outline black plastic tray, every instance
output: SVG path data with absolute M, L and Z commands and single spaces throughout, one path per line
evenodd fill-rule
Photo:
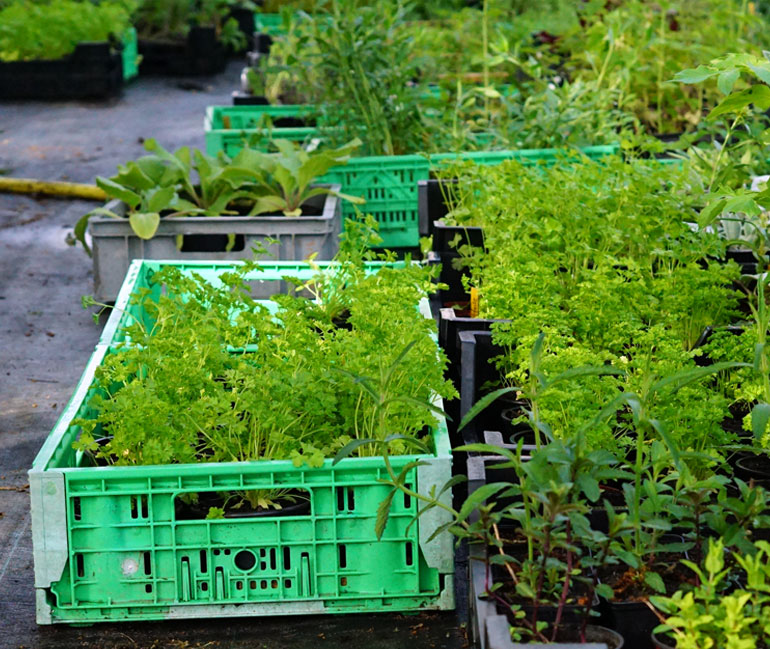
M 139 39 L 138 48 L 141 56 L 140 75 L 199 76 L 212 75 L 224 70 L 226 63 L 226 50 L 217 38 L 214 27 L 190 27 L 186 41 L 168 41 L 145 39 Z
M 119 93 L 123 85 L 123 63 L 119 47 L 106 42 L 80 43 L 70 56 L 55 60 L 0 62 L 0 99 L 41 99 L 50 100 L 104 98 Z

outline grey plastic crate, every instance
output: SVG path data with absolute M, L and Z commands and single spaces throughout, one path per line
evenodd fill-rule
M 134 234 L 127 219 L 104 217 L 92 217 L 88 226 L 92 241 L 94 272 L 94 296 L 101 301 L 115 301 L 132 259 L 166 260 L 209 260 L 222 261 L 252 258 L 251 247 L 258 243 L 268 251 L 261 259 L 268 261 L 303 261 L 315 253 L 318 260 L 331 260 L 338 250 L 341 227 L 341 199 L 334 195 L 314 196 L 308 203 L 323 210 L 320 216 L 287 217 L 282 215 L 245 217 L 224 216 L 212 217 L 190 217 L 162 219 L 153 239 L 144 240 Z M 177 235 L 191 236 L 216 235 L 220 237 L 236 234 L 238 244 L 232 251 L 186 251 L 177 247 Z M 263 285 L 254 297 L 263 298 L 285 290 L 281 283 L 268 282 Z M 118 200 L 108 203 L 107 208 L 119 215 L 126 214 L 126 205 Z M 325 185 L 339 192 L 340 185 Z

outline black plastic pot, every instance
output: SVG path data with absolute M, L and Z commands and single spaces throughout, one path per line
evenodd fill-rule
M 676 649 L 676 643 L 661 634 L 651 633 L 651 646 L 655 649 Z
M 603 600 L 601 607 L 602 615 L 601 619 L 602 623 L 616 630 L 625 640 L 625 649 L 653 649 L 652 636 L 652 631 L 659 623 L 658 619 L 644 602 L 612 602 Z
M 234 18 L 238 24 L 239 30 L 245 35 L 247 44 L 245 47 L 232 51 L 233 54 L 244 51 L 253 40 L 255 32 L 255 25 L 254 12 L 248 9 L 238 8 L 234 8 L 230 10 L 230 17 Z
M 306 515 L 310 512 L 310 502 L 305 496 L 293 503 L 287 500 L 287 504 L 280 509 L 253 510 L 242 507 L 237 509 L 227 508 L 224 499 L 215 492 L 201 492 L 196 503 L 187 503 L 178 498 L 175 502 L 175 519 L 180 520 L 201 520 L 206 518 L 210 508 L 215 507 L 224 509 L 224 518 L 230 519 L 253 518 L 271 518 Z
M 444 193 L 450 191 L 456 180 L 444 180 L 431 179 L 424 181 L 418 181 L 418 205 L 419 227 L 421 236 L 433 236 L 432 253 L 436 262 L 442 266 L 438 281 L 449 287 L 438 291 L 440 301 L 447 306 L 469 301 L 469 296 L 463 285 L 463 277 L 467 274 L 467 270 L 455 267 L 460 257 L 458 250 L 463 246 L 484 247 L 483 229 L 479 227 L 462 227 L 446 225 L 441 219 L 446 216 L 449 210 L 444 198 Z
M 56 60 L 0 62 L 0 99 L 40 99 L 49 100 L 103 98 L 118 94 L 123 86 L 123 64 L 119 46 L 113 46 L 106 42 L 80 43 L 69 56 Z
M 269 55 L 273 42 L 273 38 L 269 34 L 263 33 L 255 33 L 253 37 L 253 50 L 260 55 L 268 56 Z
M 770 458 L 768 455 L 761 453 L 756 454 L 752 453 L 740 453 L 735 462 L 735 475 L 745 481 L 753 480 L 756 483 L 765 486 L 770 486 Z
M 110 466 L 111 464 L 103 457 L 97 457 L 95 452 L 85 451 L 84 454 L 94 466 Z M 97 445 L 101 448 L 105 446 L 113 439 L 111 436 L 104 436 L 94 440 Z M 114 460 L 119 459 L 113 455 Z
M 168 41 L 140 39 L 138 45 L 141 57 L 140 74 L 145 75 L 200 76 L 216 74 L 224 70 L 226 62 L 225 50 L 222 44 L 218 41 L 214 27 L 202 27 L 196 26 L 190 28 L 186 41 Z
M 260 95 L 254 95 L 240 91 L 235 91 L 232 93 L 233 105 L 270 105 L 267 97 Z
M 449 210 L 444 198 L 446 192 L 451 190 L 452 185 L 457 183 L 456 179 L 431 179 L 418 181 L 418 228 L 421 236 L 429 236 L 433 234 L 434 223 L 446 216 Z
M 605 644 L 608 649 L 627 649 L 628 646 L 623 636 L 615 631 L 606 627 L 595 625 L 587 625 L 585 631 L 585 639 L 586 643 L 598 643 Z M 574 625 L 568 625 L 563 627 L 557 637 L 557 643 L 580 643 L 579 627 Z
M 310 511 L 310 504 L 308 500 L 304 500 L 299 502 L 282 507 L 280 510 L 273 509 L 267 510 L 246 510 L 242 511 L 238 510 L 225 511 L 224 517 L 229 519 L 248 518 L 256 518 L 279 517 L 307 515 Z

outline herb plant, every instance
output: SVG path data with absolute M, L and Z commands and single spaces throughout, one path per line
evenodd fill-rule
M 71 0 L 53 0 L 44 4 L 24 2 L 12 2 L 0 8 L 0 61 L 12 61 L 62 58 L 73 52 L 78 43 L 90 41 L 118 41 L 130 26 L 130 3 L 119 1 L 108 1 L 97 4 Z
M 684 559 L 683 563 L 696 575 L 699 585 L 691 591 L 680 590 L 671 597 L 652 597 L 653 604 L 667 615 L 663 624 L 657 627 L 656 632 L 660 638 L 671 638 L 678 649 L 705 649 L 712 646 L 739 647 L 750 649 L 763 646 L 770 632 L 770 608 L 768 600 L 770 572 L 768 568 L 769 544 L 764 541 L 758 541 L 749 554 L 729 553 L 727 559 L 736 565 L 742 574 L 744 583 L 737 589 L 731 589 L 728 580 L 731 571 L 726 559 L 725 547 L 719 538 L 710 542 L 708 552 L 702 565 Z
M 349 266 L 345 285 L 339 289 L 348 293 L 346 326 L 334 325 L 317 302 L 295 295 L 275 295 L 276 311 L 250 297 L 244 278 L 250 263 L 220 277 L 223 286 L 216 287 L 194 274 L 186 275 L 172 266 L 161 270 L 152 280 L 163 292 L 149 289 L 136 296 L 132 308 L 147 313 L 124 330 L 124 340 L 98 371 L 92 405 L 93 416 L 78 421 L 82 431 L 75 447 L 117 465 L 292 459 L 298 465 L 317 466 L 353 439 L 372 433 L 373 421 L 409 439 L 422 437 L 426 428 L 435 424 L 435 414 L 418 404 L 454 394 L 452 386 L 443 379 L 444 359 L 431 338 L 432 324 L 415 307 L 430 285 L 431 270 L 411 263 L 370 273 L 350 267 L 359 260 L 355 243 L 346 244 L 337 262 Z M 358 376 L 380 377 L 388 391 L 387 408 L 378 407 L 369 397 L 371 383 L 354 379 Z
M 256 5 L 249 0 L 141 0 L 135 14 L 140 37 L 164 40 L 185 38 L 191 26 L 211 27 L 215 29 L 219 41 L 224 45 L 236 50 L 246 47 L 246 38 L 239 28 L 236 20 L 228 15 L 233 8 L 255 9 Z
M 268 212 L 294 217 L 302 216 L 302 205 L 313 196 L 333 194 L 355 203 L 364 202 L 361 198 L 341 194 L 327 187 L 311 186 L 316 177 L 325 173 L 333 166 L 345 163 L 360 142 L 354 140 L 339 148 L 307 153 L 288 141 L 274 141 L 279 152 L 267 154 L 244 148 L 231 160 L 222 154 L 217 158 L 183 147 L 172 154 L 151 139 L 145 142 L 145 148 L 153 154 L 119 166 L 118 174 L 110 178 L 97 177 L 97 185 L 111 197 L 127 204 L 127 215 L 134 233 L 141 238 L 150 240 L 156 233 L 161 217 L 240 215 L 254 216 Z M 88 220 L 95 214 L 118 218 L 123 218 L 109 209 L 99 208 L 81 217 L 75 227 L 75 236 L 89 252 L 85 237 Z

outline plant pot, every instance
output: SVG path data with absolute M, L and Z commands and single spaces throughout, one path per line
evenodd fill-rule
M 241 52 L 249 46 L 253 39 L 255 34 L 255 25 L 254 12 L 248 9 L 238 8 L 230 8 L 230 17 L 236 20 L 240 31 L 242 32 L 246 39 L 246 46 L 236 50 L 232 49 L 231 53 L 234 54 Z
M 434 224 L 445 217 L 450 210 L 445 201 L 445 193 L 451 190 L 452 186 L 457 184 L 457 179 L 432 179 L 418 181 L 418 212 L 420 236 L 430 236 L 434 234 Z M 439 251 L 440 248 L 433 248 Z
M 241 91 L 233 91 L 232 95 L 233 105 L 236 106 L 267 106 L 270 104 L 266 96 L 260 95 L 254 95 Z
M 667 637 L 662 634 L 657 634 L 653 632 L 650 635 L 650 646 L 656 649 L 676 649 L 676 644 L 674 640 Z
M 226 62 L 225 50 L 217 38 L 215 28 L 195 26 L 190 28 L 186 39 L 177 41 L 167 40 L 139 39 L 139 53 L 142 58 L 139 71 L 144 75 L 202 76 L 215 74 L 224 70 Z
M 516 643 L 511 640 L 508 620 L 503 616 L 498 616 L 487 618 L 483 649 L 525 649 L 533 647 L 544 649 L 551 647 L 555 649 L 626 649 L 623 637 L 610 629 L 594 625 L 588 625 L 586 629 L 586 643 L 580 643 L 578 639 L 573 639 L 569 636 L 565 639 L 558 639 L 555 643 L 541 644 L 528 644 Z
M 270 34 L 258 32 L 253 34 L 253 51 L 262 56 L 269 56 L 273 42 L 273 38 Z
M 588 624 L 585 629 L 585 639 L 586 643 L 601 643 L 607 646 L 607 649 L 629 649 L 623 636 L 614 630 L 601 626 Z M 569 625 L 560 629 L 556 639 L 557 643 L 580 643 L 580 626 Z
M 652 630 L 659 624 L 659 620 L 645 603 L 633 601 L 627 602 L 614 602 L 603 600 L 601 605 L 602 615 L 601 619 L 603 623 L 617 631 L 625 640 L 625 649 L 653 649 L 652 636 Z
M 86 462 L 94 466 L 110 466 L 110 464 L 104 457 L 97 457 L 96 452 L 85 451 L 83 455 Z M 101 448 L 103 447 L 112 440 L 112 436 L 104 436 L 94 440 L 97 445 Z
M 339 246 L 341 199 L 331 195 L 313 197 L 308 203 L 321 212 L 319 216 L 288 217 L 280 215 L 162 218 L 155 236 L 147 241 L 134 235 L 127 218 L 94 217 L 88 222 L 92 240 L 95 296 L 102 301 L 110 301 L 116 298 L 130 263 L 134 259 L 237 260 L 252 256 L 251 249 L 253 245 L 265 245 L 267 258 L 283 261 L 300 261 L 316 252 L 318 260 L 330 260 L 336 253 Z M 267 297 L 282 290 L 283 283 L 266 282 L 255 288 L 254 297 Z M 126 214 L 126 205 L 118 201 L 111 201 L 106 207 L 120 216 Z M 227 252 L 228 237 L 235 234 L 236 245 Z M 177 247 L 177 235 L 183 235 L 183 245 L 181 251 Z M 332 185 L 330 189 L 339 190 L 339 186 Z
M 491 331 L 463 331 L 458 334 L 460 346 L 460 378 L 459 382 L 460 402 L 460 420 L 464 417 L 486 392 L 485 386 L 489 384 L 498 384 L 502 376 L 492 361 L 498 356 L 503 353 L 503 349 L 494 344 Z M 466 442 L 471 441 L 485 431 L 502 431 L 507 425 L 501 413 L 511 408 L 503 397 L 499 397 L 478 414 L 463 430 L 463 436 Z
M 739 453 L 735 463 L 735 472 L 736 476 L 747 482 L 752 480 L 757 484 L 764 486 L 770 486 L 770 457 L 762 453 L 750 453 Z
M 249 508 L 247 502 L 239 508 L 230 507 L 223 496 L 216 492 L 203 492 L 198 494 L 198 500 L 194 503 L 187 503 L 177 499 L 175 503 L 175 520 L 205 520 L 210 508 L 218 508 L 224 511 L 223 517 L 227 519 L 262 518 L 279 518 L 293 516 L 311 515 L 311 504 L 307 494 L 295 494 L 297 502 L 292 502 L 284 497 L 285 503 L 278 499 L 277 504 L 282 505 L 280 509 L 275 508 L 254 510 Z

